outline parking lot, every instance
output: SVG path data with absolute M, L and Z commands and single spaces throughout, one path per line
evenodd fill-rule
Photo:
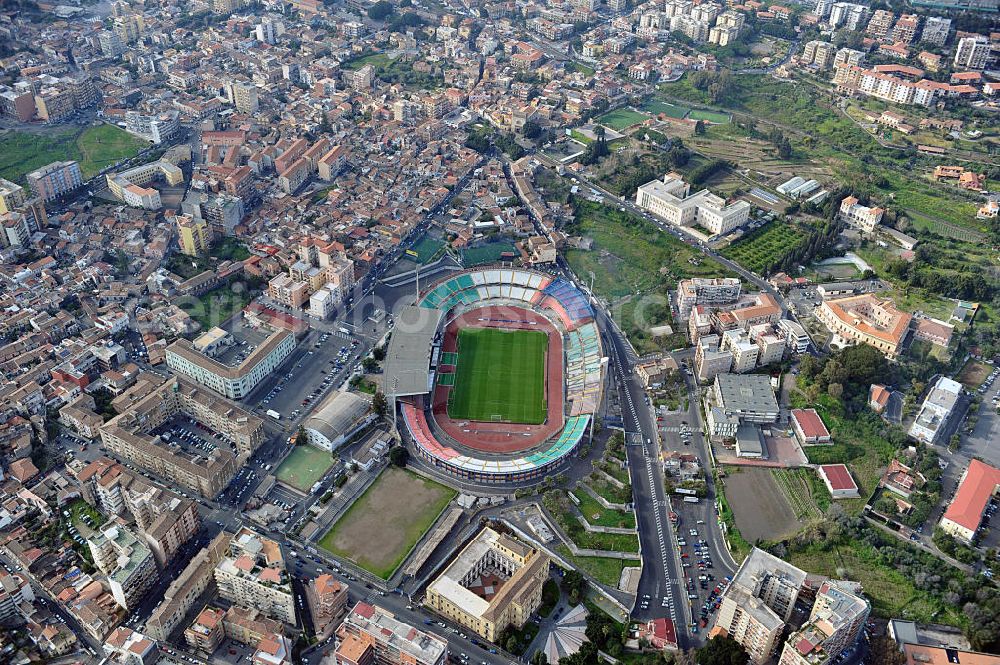
M 962 428 L 963 439 L 961 444 L 960 451 L 964 456 L 971 458 L 977 457 L 994 466 L 1000 466 L 1000 416 L 997 411 L 1000 404 L 1000 369 L 994 368 L 981 386 L 975 390 L 975 395 L 981 399 L 981 406 L 978 413 L 978 420 L 969 432 L 967 425 Z
M 307 349 L 297 361 L 274 379 L 267 388 L 267 392 L 259 391 L 259 408 L 276 412 L 283 419 L 295 420 L 314 407 L 331 390 L 343 383 L 359 365 L 360 354 L 366 351 L 357 339 L 347 339 L 335 333 L 323 333 L 306 341 Z
M 718 576 L 713 558 L 712 548 L 704 537 L 709 527 L 701 517 L 701 510 L 696 510 L 697 504 L 691 504 L 680 501 L 675 497 L 673 502 L 674 508 L 670 518 L 675 530 L 684 578 L 681 582 L 690 605 L 693 622 L 689 627 L 691 633 L 696 634 L 710 624 L 720 602 L 721 593 L 731 578 Z

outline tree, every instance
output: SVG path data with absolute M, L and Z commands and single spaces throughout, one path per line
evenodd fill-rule
M 386 397 L 381 391 L 377 391 L 374 395 L 372 401 L 372 406 L 371 404 L 372 411 L 380 417 L 384 417 L 388 409 L 388 405 Z
M 365 357 L 362 362 L 362 366 L 365 371 L 370 373 L 375 372 L 378 368 L 378 362 L 372 357 Z
M 741 645 L 731 637 L 716 636 L 710 640 L 697 653 L 696 662 L 700 665 L 745 665 L 749 656 Z
M 546 653 L 543 650 L 539 649 L 533 655 L 531 659 L 531 665 L 548 665 L 548 661 Z
M 541 126 L 537 122 L 531 121 L 526 121 L 523 127 L 523 134 L 526 138 L 534 140 L 540 136 L 542 132 Z
M 706 132 L 705 124 L 703 120 L 698 120 L 695 125 L 694 131 L 695 135 L 704 135 Z
M 305 430 L 304 426 L 300 425 L 298 429 L 297 429 L 295 441 L 296 445 L 305 445 L 308 441 L 308 437 Z
M 391 464 L 398 467 L 405 467 L 409 459 L 409 451 L 404 445 L 397 445 L 390 450 L 389 457 Z
M 585 593 L 587 585 L 587 581 L 579 571 L 572 570 L 565 573 L 561 586 L 563 591 L 569 598 L 570 604 L 574 605 L 580 602 Z
M 393 5 L 385 0 L 379 0 L 379 1 L 370 6 L 367 13 L 370 19 L 380 21 L 385 19 L 395 12 Z

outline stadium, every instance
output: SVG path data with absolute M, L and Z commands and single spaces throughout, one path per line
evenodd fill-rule
M 467 482 L 493 485 L 537 481 L 565 464 L 585 438 L 602 394 L 604 362 L 599 333 L 588 298 L 567 280 L 540 272 L 506 267 L 491 267 L 453 273 L 422 293 L 415 304 L 398 312 L 385 363 L 386 392 L 403 419 L 400 428 L 415 454 L 437 470 Z

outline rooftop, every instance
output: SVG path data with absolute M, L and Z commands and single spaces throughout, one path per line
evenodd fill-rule
M 772 413 L 777 414 L 779 409 L 768 376 L 751 374 L 744 375 L 726 373 L 717 375 L 716 386 L 722 401 L 722 408 L 728 413 Z
M 942 518 L 955 523 L 970 530 L 975 531 L 980 525 L 983 513 L 987 504 L 1000 485 L 1000 470 L 973 458 L 952 501 Z
M 432 343 L 445 313 L 439 310 L 413 306 L 406 306 L 397 313 L 395 325 L 385 359 L 385 392 L 387 396 L 419 395 L 427 393 L 431 389 L 429 368 Z

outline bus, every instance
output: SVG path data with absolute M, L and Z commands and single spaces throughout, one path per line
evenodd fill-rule
M 697 504 L 699 501 L 698 497 L 694 496 L 685 496 L 683 500 L 684 500 L 684 502 Z
M 696 490 L 681 488 L 677 488 L 674 490 L 676 494 L 691 496 L 695 496 L 697 494 Z
M 266 415 L 273 419 L 277 421 L 281 419 L 281 414 L 278 412 L 274 410 L 267 410 Z

